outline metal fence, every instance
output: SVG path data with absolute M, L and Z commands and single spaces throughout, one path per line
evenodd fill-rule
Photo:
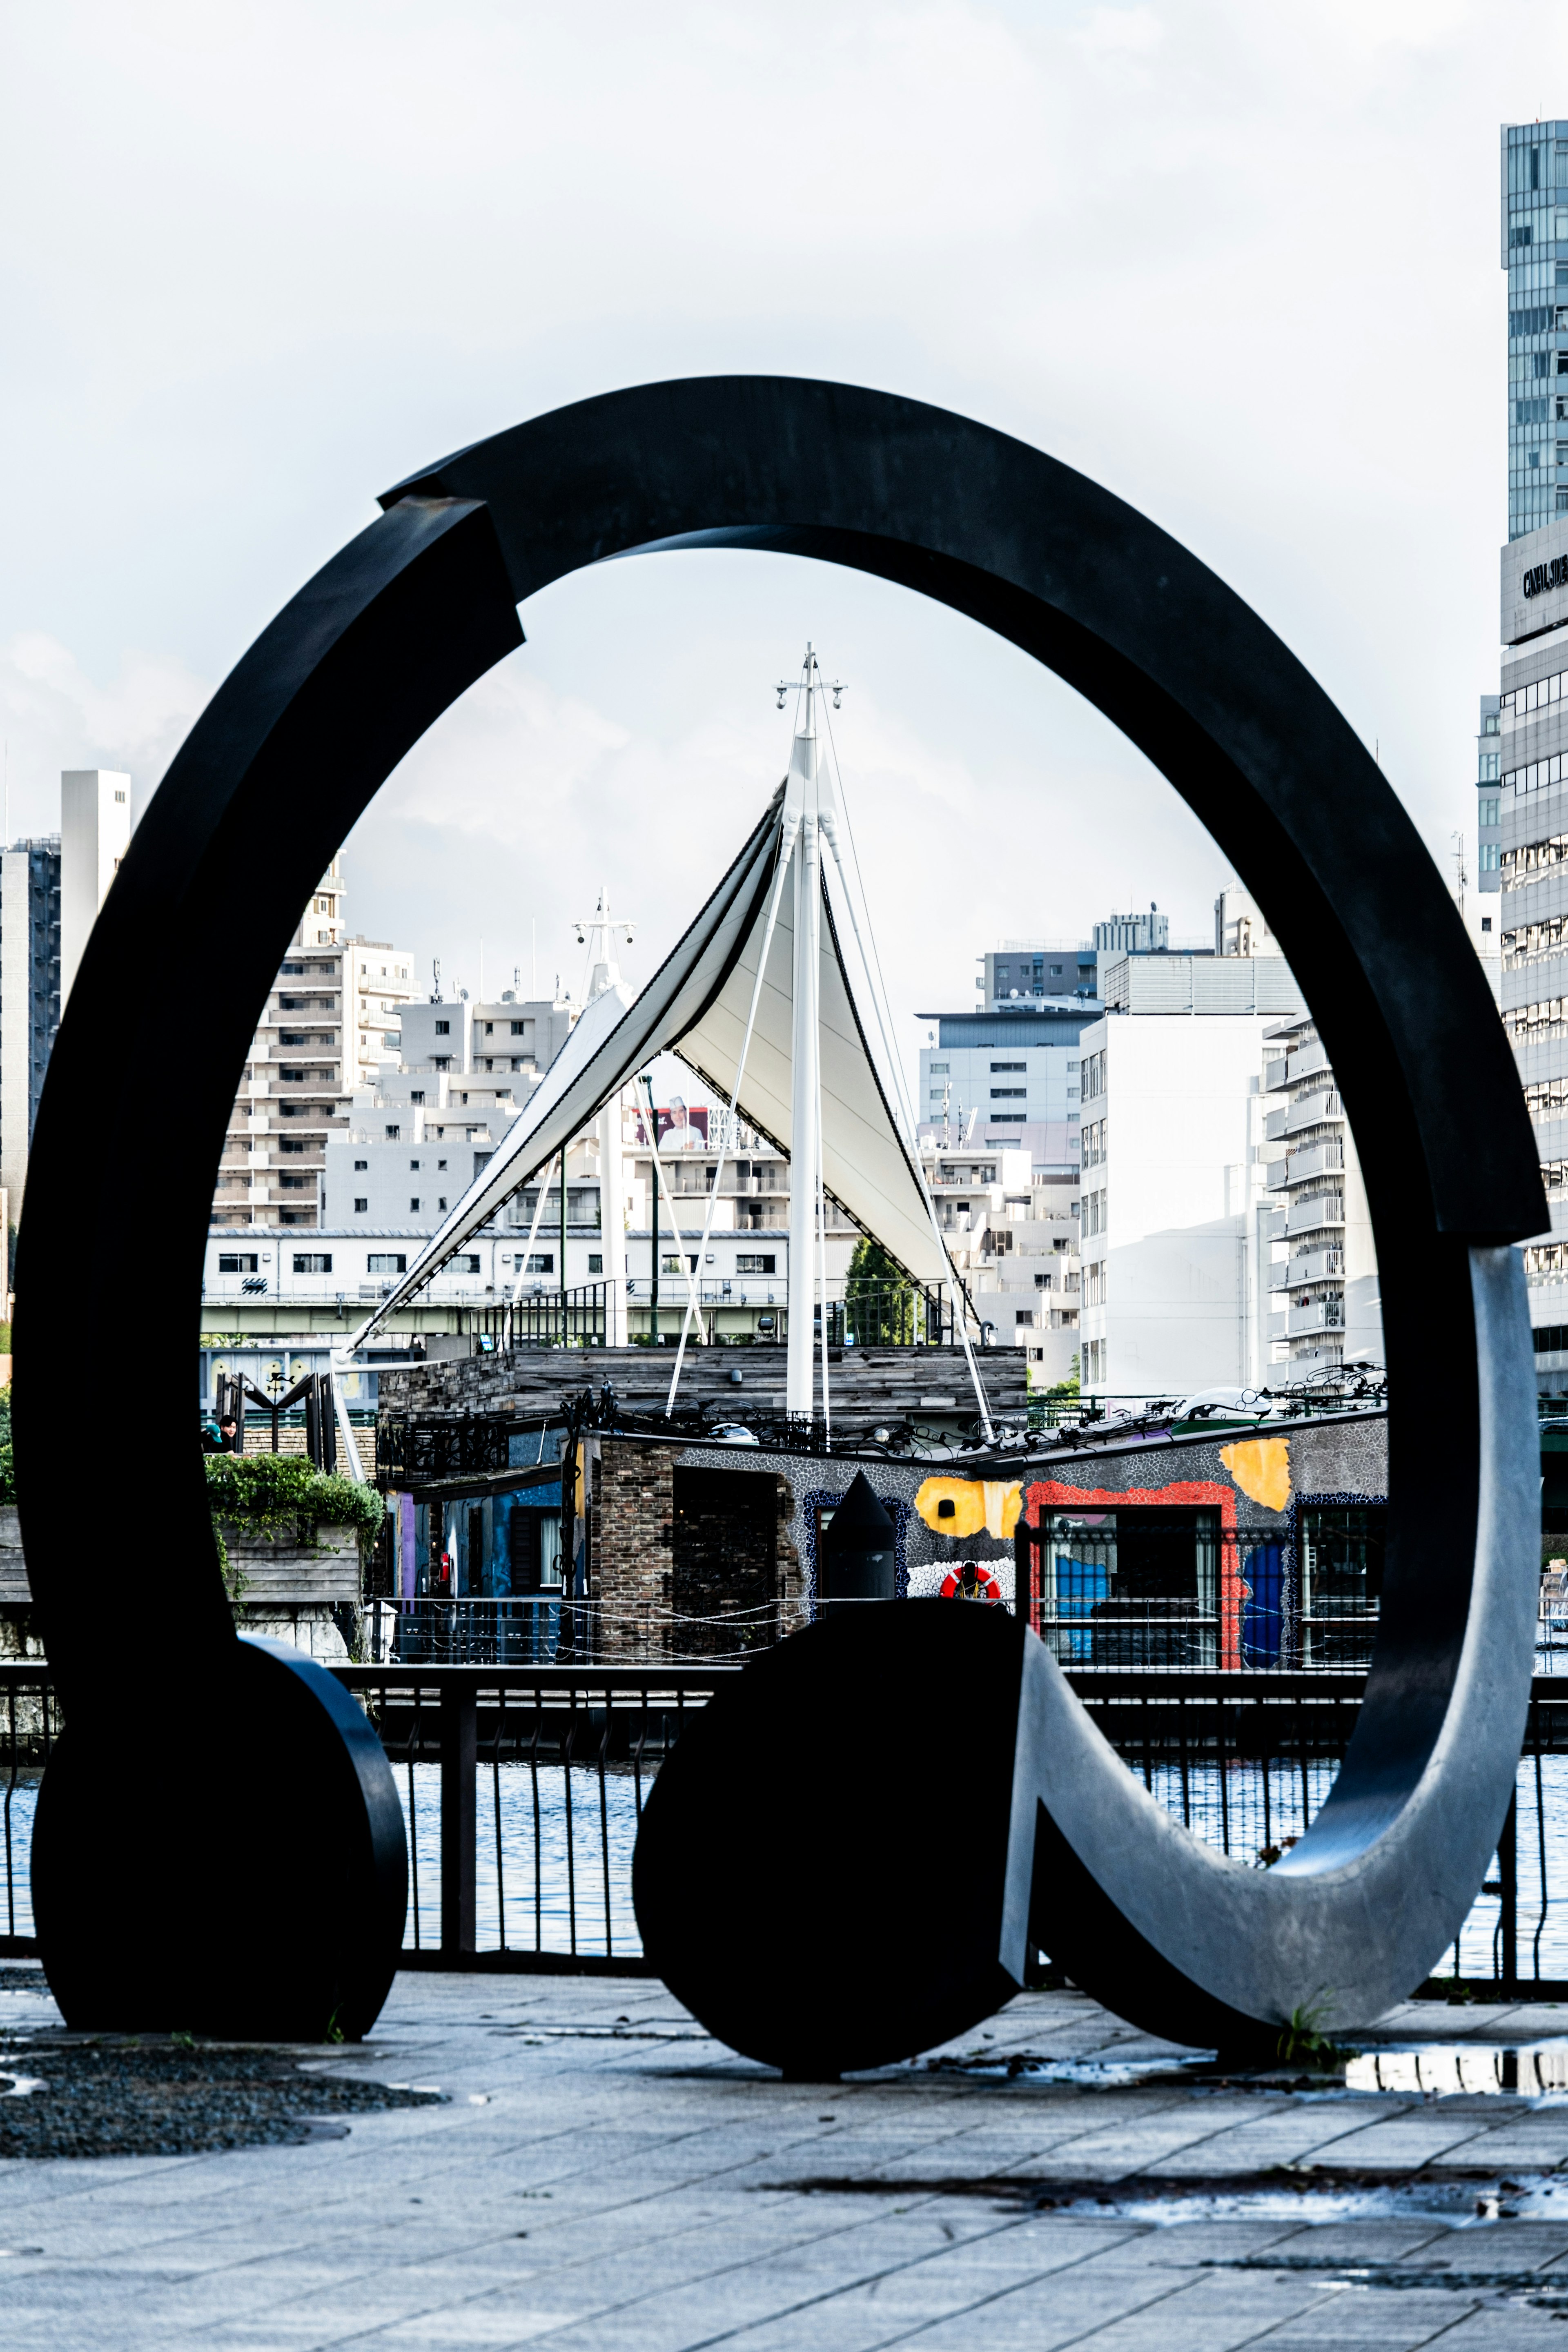
M 630 1897 L 631 1855 L 646 1792 L 682 1725 L 739 1667 L 581 1666 L 345 1666 L 337 1671 L 375 1723 L 400 1789 L 409 1839 L 411 1883 L 404 1964 L 418 1968 L 641 1972 L 645 1968 Z M 1268 1676 L 1097 1671 L 1068 1675 L 1100 1727 L 1155 1797 L 1194 1831 L 1244 1864 L 1265 1868 L 1300 1836 L 1330 1789 L 1360 1709 L 1363 1676 L 1330 1671 Z M 1568 1999 L 1568 1682 L 1535 1680 L 1513 1806 L 1486 1884 L 1460 1935 L 1426 1990 Z M 34 1952 L 27 1868 L 37 1785 L 60 1724 L 47 1671 L 37 1664 L 0 1664 L 6 1774 L 4 1806 L 6 1914 L 0 1952 Z M 908 1802 L 917 1806 L 927 1762 L 919 1733 L 906 1763 Z

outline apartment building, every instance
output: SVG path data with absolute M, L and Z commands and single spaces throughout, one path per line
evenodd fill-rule
M 1055 1199 L 1056 1187 L 1039 1180 L 1027 1150 L 1012 1147 L 988 1151 L 950 1145 L 932 1138 L 921 1141 L 921 1161 L 946 1247 L 984 1330 L 994 1344 L 1026 1349 L 1031 1385 L 1045 1386 L 1067 1378 L 1079 1348 L 1079 1268 L 1078 1216 Z
M 1274 1360 L 1297 1380 L 1315 1369 L 1357 1360 L 1383 1364 L 1383 1333 L 1376 1260 L 1365 1189 L 1351 1130 L 1322 1041 L 1310 1014 L 1267 1031 L 1263 1071 L 1266 1187 L 1284 1220 L 1276 1229 L 1267 1275 L 1270 1299 L 1268 1328 Z
M 58 834 L 16 840 L 0 851 L 0 1185 L 7 1193 L 9 1220 L 19 1221 L 38 1101 L 61 1013 L 89 933 L 131 836 L 131 779 L 121 772 L 65 771 L 61 777 L 61 829 Z
M 402 1010 L 414 992 L 411 952 L 346 932 L 341 860 L 335 858 L 305 908 L 261 1014 L 230 1118 L 215 1185 L 212 1222 L 216 1228 L 319 1227 L 328 1140 L 349 1130 L 354 1095 L 374 1087 L 381 1064 L 400 1052 Z

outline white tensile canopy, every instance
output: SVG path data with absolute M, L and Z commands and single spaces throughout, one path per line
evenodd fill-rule
M 793 1142 L 795 893 L 782 885 L 802 838 L 799 779 L 795 769 L 690 927 L 635 1001 L 616 985 L 595 996 L 493 1156 L 414 1263 L 351 1341 L 352 1350 L 433 1277 L 530 1178 L 547 1166 L 658 1052 L 672 1051 L 786 1156 Z M 874 1051 L 860 1008 L 876 992 L 859 950 L 860 929 L 837 856 L 832 818 L 825 809 L 823 831 L 834 853 L 821 859 L 818 989 L 821 1183 L 823 1190 L 918 1283 L 935 1286 L 952 1275 L 918 1166 L 909 1123 L 895 1111 L 897 1074 L 888 1068 L 889 1041 Z M 847 940 L 864 975 L 858 992 L 846 961 Z M 812 1171 L 792 1169 L 792 1192 L 810 1184 Z

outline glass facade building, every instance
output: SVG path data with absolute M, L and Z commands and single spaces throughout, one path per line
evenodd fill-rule
M 1509 539 L 1512 541 L 1539 529 L 1559 513 L 1568 513 L 1568 120 L 1503 127 L 1501 162 L 1502 260 L 1508 278 L 1509 424 Z

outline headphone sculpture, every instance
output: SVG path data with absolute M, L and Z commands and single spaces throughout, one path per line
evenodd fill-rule
M 402 1939 L 407 1859 L 392 1774 L 359 1709 L 327 1674 L 284 1648 L 236 1637 L 220 1574 L 187 1391 L 212 1181 L 256 1023 L 306 898 L 385 776 L 444 709 L 522 639 L 517 604 L 570 571 L 637 551 L 716 546 L 778 551 L 857 567 L 952 605 L 1051 667 L 1134 740 L 1183 796 L 1261 901 L 1312 1007 L 1355 1127 L 1378 1245 L 1390 1392 L 1391 1521 L 1379 1635 L 1357 1728 L 1332 1793 L 1289 1858 L 1263 1873 L 1232 1864 L 1167 1816 L 1099 1737 L 1041 1644 L 1003 1612 L 889 1606 L 816 1626 L 760 1660 L 688 1730 L 654 1784 L 636 1858 L 636 1896 L 648 1951 L 679 1995 L 735 2047 L 804 2073 L 907 2055 L 976 2021 L 1020 1979 L 1028 1936 L 1115 2010 L 1199 2043 L 1232 2041 L 1309 2001 L 1350 2024 L 1412 1990 L 1456 1934 L 1492 1853 L 1512 1789 L 1531 1672 L 1538 1546 L 1533 1364 L 1518 1242 L 1549 1223 L 1530 1124 L 1497 1013 L 1444 885 L 1380 770 L 1310 677 L 1248 607 L 1160 529 L 1064 465 L 973 421 L 887 394 L 808 380 L 721 378 L 649 385 L 587 401 L 504 432 L 408 480 L 261 634 L 197 721 L 141 823 L 88 945 L 60 1028 L 36 1123 L 17 1283 L 16 1462 L 28 1571 L 68 1728 L 45 1775 L 35 1829 L 34 1892 L 40 1950 L 69 2024 L 263 2035 L 363 2032 L 384 2000 Z M 132 1229 L 153 1276 L 134 1309 L 146 1383 L 134 1455 L 84 1454 L 71 1401 L 106 1300 L 108 1236 Z M 123 984 L 175 948 L 205 974 L 199 1033 L 176 1034 L 163 999 Z M 72 1501 L 79 1475 L 114 1485 L 113 1535 Z M 78 1106 L 90 1097 L 105 1148 L 84 1149 Z M 1444 1412 L 1415 1402 L 1441 1362 Z

